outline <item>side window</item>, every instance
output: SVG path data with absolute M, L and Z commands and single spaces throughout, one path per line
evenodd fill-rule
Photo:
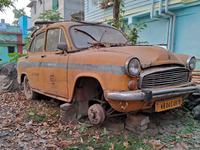
M 60 42 L 65 42 L 66 44 L 66 41 L 64 33 L 62 29 L 58 29 L 58 28 L 56 29 L 51 29 L 47 31 L 46 46 L 45 50 L 48 52 L 57 50 L 57 43 Z
M 61 28 L 61 31 L 60 42 L 64 42 L 67 43 L 66 40 L 65 35 L 63 30 Z
M 34 51 L 35 39 L 37 38 L 34 38 L 31 44 L 29 51 L 31 53 L 35 52 Z
M 44 33 L 45 32 L 41 33 L 40 34 L 36 36 L 34 48 L 34 52 L 42 52 L 44 39 Z

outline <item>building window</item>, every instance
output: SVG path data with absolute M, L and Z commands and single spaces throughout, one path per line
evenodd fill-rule
M 58 0 L 52 0 L 52 10 L 55 11 L 58 9 Z
M 8 46 L 8 53 L 14 53 L 15 51 L 15 47 L 11 46 Z

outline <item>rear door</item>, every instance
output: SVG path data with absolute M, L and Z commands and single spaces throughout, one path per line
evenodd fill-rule
M 26 68 L 26 74 L 28 77 L 29 82 L 32 88 L 36 89 L 41 90 L 41 70 L 40 70 L 43 52 L 44 38 L 45 31 L 41 33 L 37 34 L 32 41 L 31 45 L 29 49 L 28 55 L 24 58 L 26 58 L 26 62 L 24 64 Z
M 68 59 L 68 55 L 65 51 L 64 53 L 60 50 L 57 49 L 57 43 L 59 42 L 63 42 L 67 43 L 64 31 L 62 28 L 48 28 L 46 32 L 46 39 L 44 51 L 44 54 L 42 58 L 42 85 L 43 91 L 49 94 L 56 95 L 61 97 L 68 98 L 67 82 L 67 73 L 68 63 L 67 65 Z

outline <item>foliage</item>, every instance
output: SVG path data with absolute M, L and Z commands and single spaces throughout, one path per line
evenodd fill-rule
M 20 57 L 26 56 L 26 54 L 21 54 L 16 52 L 14 53 L 8 54 L 9 58 L 13 58 L 11 59 L 10 60 L 9 62 L 13 62 L 16 63 Z
M 61 12 L 60 14 L 58 11 L 49 10 L 45 10 L 45 12 L 44 13 L 40 13 L 40 16 L 37 18 L 43 21 L 56 21 L 63 20 L 62 16 L 61 18 L 60 16 Z
M 13 21 L 13 25 L 18 25 L 19 23 L 19 18 L 22 16 L 26 15 L 26 13 L 24 9 L 25 8 L 19 9 L 18 10 L 15 6 L 13 10 L 15 20 Z
M 15 0 L 0 0 L 0 12 L 4 12 L 5 10 L 5 8 L 9 8 L 11 5 L 12 7 Z
M 6 64 L 7 63 L 0 63 L 0 68 Z
M 118 18 L 113 18 L 112 23 L 113 21 L 113 26 L 114 26 L 119 29 L 123 31 L 123 23 L 124 25 L 123 14 L 126 12 L 123 10 L 124 6 L 124 0 L 118 0 L 120 3 L 119 11 Z M 116 3 L 116 0 L 113 2 Z
M 114 19 L 109 21 L 113 22 L 113 26 L 114 26 L 119 29 L 123 32 L 125 28 L 125 34 L 129 41 L 129 42 L 131 45 L 136 44 L 148 44 L 148 42 L 147 41 L 143 42 L 137 42 L 139 36 L 138 35 L 140 31 L 141 33 L 141 30 L 145 30 L 143 29 L 147 27 L 147 25 L 143 22 L 138 22 L 131 24 L 130 25 L 125 22 L 123 16 L 125 12 L 123 9 L 124 7 L 124 0 L 118 0 L 120 3 L 119 13 L 118 18 L 112 18 Z M 116 19 L 115 21 L 113 20 Z
M 138 37 L 139 31 L 140 33 L 142 29 L 143 31 L 145 27 L 146 29 L 147 25 L 143 22 L 137 22 L 130 25 L 126 24 L 125 25 L 125 30 L 126 30 L 125 34 L 129 41 L 131 45 L 138 44 L 148 44 L 148 42 L 144 41 L 146 42 L 137 42 L 137 40 L 139 36 Z
M 29 34 L 26 34 L 26 36 L 23 42 L 26 44 L 23 46 L 24 51 L 25 50 L 28 50 L 29 47 L 32 39 L 31 37 L 31 33 L 27 33 Z

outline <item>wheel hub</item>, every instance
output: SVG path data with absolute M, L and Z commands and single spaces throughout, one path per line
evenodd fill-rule
M 88 116 L 90 120 L 91 123 L 94 124 L 99 124 L 103 123 L 103 122 L 105 119 L 105 111 L 103 107 L 99 104 L 95 104 L 91 106 L 90 106 L 88 110 Z

